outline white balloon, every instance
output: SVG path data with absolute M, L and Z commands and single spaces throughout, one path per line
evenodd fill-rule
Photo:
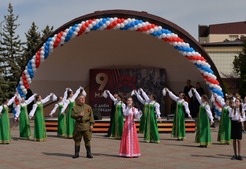
M 90 32 L 90 29 L 87 27 L 85 30 L 85 32 Z
M 91 25 L 92 24 L 94 26 L 98 23 L 96 21 L 92 21 Z
M 115 27 L 116 31 L 117 30 L 120 28 L 120 24 L 117 24 Z
M 107 26 L 110 25 L 110 21 L 106 21 L 106 23 L 105 23 Z

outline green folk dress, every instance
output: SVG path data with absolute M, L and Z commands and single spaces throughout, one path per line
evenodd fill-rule
M 123 128 L 124 124 L 123 117 L 122 106 L 122 102 L 120 102 L 116 104 L 115 107 L 115 112 L 114 117 L 112 122 L 111 135 L 110 137 L 114 137 L 116 139 L 121 139 L 122 135 Z
M 211 140 L 210 123 L 209 118 L 206 111 L 205 107 L 207 104 L 203 105 L 200 105 L 197 123 L 196 133 L 195 140 L 196 143 L 200 143 L 201 146 L 207 146 L 212 144 Z
M 73 138 L 73 134 L 74 130 L 75 120 L 71 117 L 73 106 L 74 108 L 75 102 L 73 101 L 69 101 L 69 103 L 66 113 L 66 128 L 65 137 L 68 138 Z
M 147 142 L 159 143 L 160 141 L 160 139 L 158 129 L 155 110 L 155 104 L 157 103 L 151 103 L 153 104 L 148 104 L 148 110 L 146 114 L 145 126 L 144 133 L 144 140 Z
M 20 108 L 19 123 L 20 138 L 23 139 L 29 139 L 31 138 L 31 134 L 30 123 L 28 116 L 27 106 L 26 104 L 22 105 L 21 103 Z
M 229 117 L 229 106 L 224 106 L 222 110 L 222 112 L 219 125 L 218 135 L 217 139 L 220 143 L 225 144 L 229 144 L 231 141 L 231 121 Z
M 0 117 L 0 144 L 9 144 L 11 141 L 10 129 L 9 114 L 9 110 L 7 105 L 5 105 L 2 107 L 2 111 Z
M 148 103 L 144 104 L 144 110 L 140 119 L 139 133 L 144 133 L 145 126 L 147 113 L 148 111 L 148 104 L 146 104 Z
M 184 109 L 183 102 L 177 102 L 176 107 L 176 112 L 174 114 L 173 124 L 172 131 L 172 137 L 179 138 L 177 139 L 182 139 L 186 138 L 185 123 Z
M 60 136 L 65 136 L 66 132 L 66 117 L 61 113 L 63 106 L 64 105 L 60 104 L 58 106 L 59 113 L 58 111 L 58 126 L 57 135 Z
M 46 129 L 45 120 L 43 112 L 43 103 L 37 103 L 37 107 L 34 117 L 34 141 L 39 141 L 37 142 L 45 141 L 47 138 Z

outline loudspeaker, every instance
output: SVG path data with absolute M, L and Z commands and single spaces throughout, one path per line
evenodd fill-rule
M 93 109 L 94 119 L 95 120 L 102 120 L 102 117 L 100 111 L 97 109 Z

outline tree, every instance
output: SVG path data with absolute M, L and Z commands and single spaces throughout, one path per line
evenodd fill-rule
M 23 52 L 23 44 L 20 39 L 19 35 L 16 35 L 16 29 L 18 28 L 19 24 L 15 24 L 18 19 L 18 14 L 16 17 L 13 12 L 13 7 L 10 2 L 8 8 L 8 15 L 4 16 L 5 20 L 6 20 L 5 25 L 3 25 L 2 39 L 1 44 L 1 58 L 2 60 L 1 65 L 3 76 L 2 76 L 8 85 L 7 89 L 4 91 L 7 98 L 13 95 L 15 91 L 16 85 L 21 73 L 21 68 L 20 66 L 23 60 L 22 58 Z
M 246 65 L 245 67 L 246 63 L 246 38 L 243 43 L 243 47 L 242 52 L 240 52 L 238 56 L 235 56 L 233 63 L 233 68 L 234 70 L 240 78 L 240 85 L 239 92 L 243 97 L 246 96 Z
M 51 34 L 52 32 L 53 34 L 53 27 L 54 26 L 50 27 L 47 25 L 42 31 L 42 36 L 41 40 L 43 41 L 47 39 L 45 38 L 48 38 Z
M 38 28 L 34 22 L 33 22 L 30 29 L 29 29 L 27 33 L 25 33 L 26 37 L 26 47 L 24 52 L 23 59 L 24 60 L 23 63 L 24 63 L 23 68 L 27 63 L 27 61 L 31 58 L 39 44 L 41 43 L 41 37 L 39 31 L 38 33 Z

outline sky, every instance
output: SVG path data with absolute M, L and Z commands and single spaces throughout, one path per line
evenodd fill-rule
M 38 26 L 39 30 L 44 29 L 46 25 L 53 26 L 55 30 L 64 24 L 73 19 L 99 10 L 120 9 L 141 11 L 145 11 L 149 13 L 166 19 L 176 24 L 188 32 L 196 39 L 198 39 L 198 25 L 206 25 L 231 22 L 246 21 L 246 0 L 174 0 L 41 0 L 1 0 L 0 5 L 0 22 L 4 20 L 4 15 L 8 15 L 8 5 L 10 2 L 13 6 L 14 14 L 20 16 L 16 23 L 20 25 L 16 31 L 20 36 L 23 41 L 26 41 L 25 34 L 31 26 L 32 21 Z

